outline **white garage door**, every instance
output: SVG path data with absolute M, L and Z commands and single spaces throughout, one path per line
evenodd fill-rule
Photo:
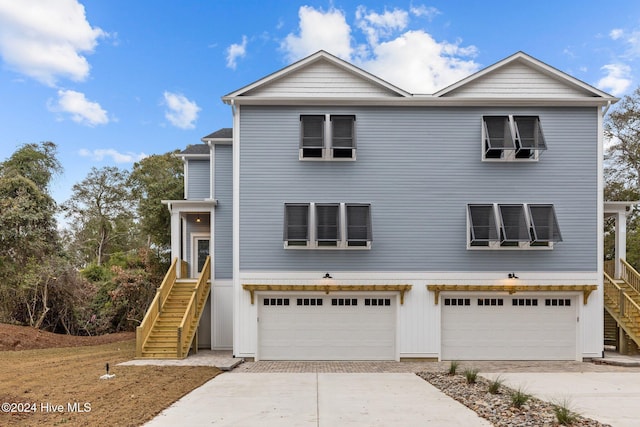
M 577 352 L 577 301 L 576 297 L 540 296 L 488 296 L 474 295 L 461 296 L 442 296 L 442 334 L 441 359 L 446 360 L 575 360 Z
M 258 358 L 262 360 L 395 360 L 396 308 L 396 296 L 328 295 L 311 297 L 307 295 L 290 295 L 288 296 L 263 296 L 259 298 L 258 339 L 259 345 Z

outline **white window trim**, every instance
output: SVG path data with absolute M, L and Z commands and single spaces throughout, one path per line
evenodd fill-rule
M 470 237 L 471 217 L 469 205 L 493 205 L 493 214 L 499 235 L 502 225 L 501 216 L 499 210 L 499 205 L 522 205 L 527 225 L 530 229 L 532 225 L 529 209 L 529 205 L 554 205 L 550 203 L 468 203 L 466 206 L 466 234 L 467 250 L 553 250 L 554 246 L 554 241 L 547 242 L 547 245 L 532 245 L 533 241 L 525 241 L 517 242 L 517 245 L 502 246 L 500 240 L 490 241 L 488 246 L 472 246 Z
M 338 162 L 345 161 L 350 162 L 356 160 L 357 146 L 357 141 L 355 120 L 356 114 L 351 114 L 342 113 L 340 114 L 325 114 L 324 127 L 324 138 L 322 152 L 322 157 L 303 157 L 303 148 L 299 146 L 299 161 L 334 161 Z M 353 131 L 354 146 L 352 149 L 352 157 L 350 158 L 333 157 L 332 136 L 332 129 L 331 116 L 354 116 Z M 320 116 L 324 114 L 300 114 L 300 117 L 305 116 Z M 302 120 L 300 120 L 300 126 L 302 126 Z
M 309 239 L 307 245 L 289 245 L 287 241 L 284 241 L 284 248 L 291 250 L 307 250 L 311 249 L 316 250 L 370 250 L 372 245 L 372 240 L 367 241 L 365 246 L 349 246 L 347 239 L 347 205 L 357 204 L 366 205 L 371 209 L 371 203 L 358 203 L 354 202 L 330 203 L 303 202 L 299 203 L 292 202 L 290 203 L 285 203 L 285 206 L 291 204 L 298 205 L 305 204 L 309 204 L 309 212 L 308 231 Z M 338 217 L 339 225 L 339 239 L 336 246 L 329 246 L 319 245 L 317 239 L 316 205 L 333 205 L 338 203 L 339 209 Z
M 484 117 L 482 115 L 482 126 L 481 124 L 482 131 L 480 148 L 481 150 L 481 160 L 484 162 L 538 162 L 540 157 L 540 149 L 535 149 L 532 158 L 517 158 L 516 155 L 517 149 L 503 149 L 503 157 L 499 158 L 486 158 L 485 140 L 487 136 L 487 129 Z M 518 139 L 516 126 L 514 116 L 521 116 L 526 114 L 496 114 L 494 115 L 487 115 L 486 117 L 507 117 L 509 126 L 514 144 L 515 146 L 515 140 Z M 539 116 L 532 114 L 531 116 L 539 117 Z

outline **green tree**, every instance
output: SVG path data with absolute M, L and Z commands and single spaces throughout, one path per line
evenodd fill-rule
M 127 185 L 128 172 L 115 167 L 106 167 L 99 169 L 94 167 L 83 181 L 73 186 L 72 195 L 63 205 L 66 217 L 71 219 L 71 228 L 74 235 L 76 253 L 80 253 L 82 265 L 94 262 L 99 266 L 106 260 L 111 252 L 120 251 L 126 251 L 136 247 L 134 240 L 136 225 L 134 219 L 132 197 Z
M 640 86 L 631 94 L 626 96 L 614 107 L 605 120 L 604 127 L 605 139 L 610 144 L 605 153 L 605 176 L 604 199 L 608 201 L 631 201 L 640 200 Z M 638 228 L 640 220 L 637 211 L 627 218 L 627 260 L 636 268 L 640 267 L 640 233 Z M 605 224 L 605 259 L 612 259 L 614 251 L 613 221 L 609 220 Z
M 130 186 L 138 205 L 138 210 L 141 232 L 146 236 L 148 248 L 153 244 L 161 250 L 167 250 L 170 246 L 170 213 L 165 205 L 161 204 L 161 200 L 180 200 L 184 199 L 183 166 L 182 160 L 176 156 L 178 151 L 161 155 L 152 155 L 134 164 L 130 179 Z
M 45 326 L 54 328 L 60 324 L 67 330 L 73 326 L 73 297 L 61 278 L 72 278 L 75 272 L 69 269 L 62 252 L 55 219 L 57 207 L 48 190 L 52 177 L 62 170 L 56 156 L 56 145 L 50 141 L 39 144 L 27 144 L 18 149 L 10 158 L 0 164 L 0 320 L 25 323 L 38 328 Z

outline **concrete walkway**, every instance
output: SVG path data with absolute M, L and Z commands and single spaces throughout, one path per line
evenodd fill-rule
M 223 373 L 184 397 L 165 410 L 146 425 L 150 427 L 183 425 L 198 426 L 208 425 L 225 426 L 317 426 L 323 427 L 346 426 L 468 426 L 492 426 L 466 407 L 445 395 L 427 382 L 412 373 Z
M 576 372 L 554 373 L 518 373 L 480 374 L 492 380 L 498 375 L 503 379 L 506 386 L 515 389 L 521 388 L 527 393 L 553 403 L 562 403 L 567 402 L 570 409 L 582 415 L 616 427 L 640 427 L 640 372 L 634 371 L 627 372 Z

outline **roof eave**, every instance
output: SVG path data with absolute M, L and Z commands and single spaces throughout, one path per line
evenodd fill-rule
M 350 97 L 346 98 L 334 97 L 244 97 L 234 98 L 234 105 L 290 105 L 294 106 L 333 105 L 356 106 L 479 106 L 604 106 L 608 104 L 617 102 L 619 98 L 611 97 L 605 98 L 601 97 L 551 98 L 528 98 L 470 97 L 447 97 L 441 98 L 429 96 L 415 96 L 407 98 L 387 97 L 364 97 L 360 98 Z

